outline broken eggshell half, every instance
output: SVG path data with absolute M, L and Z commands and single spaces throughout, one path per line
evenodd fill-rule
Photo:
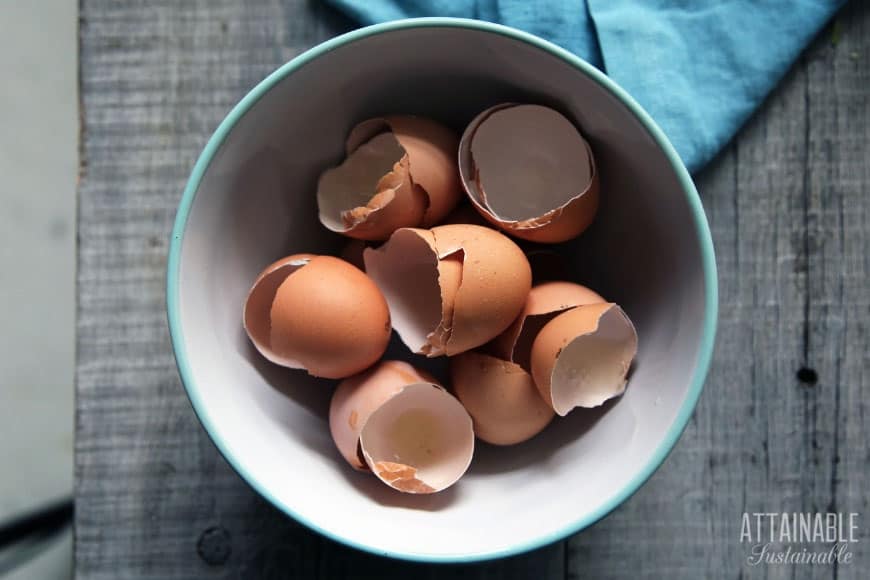
M 360 372 L 376 362 L 385 351 L 391 332 L 388 307 L 382 294 L 372 280 L 356 267 L 336 257 L 305 254 L 296 254 L 280 260 L 267 267 L 257 278 L 248 294 L 243 313 L 244 327 L 257 350 L 271 362 L 290 368 L 307 370 L 310 375 L 327 378 L 343 378 Z
M 358 239 L 383 240 L 400 227 L 430 226 L 443 219 L 459 201 L 461 190 L 456 163 L 457 137 L 451 130 L 431 120 L 419 117 L 398 115 L 365 120 L 352 129 L 346 142 L 346 158 L 340 165 L 324 172 L 318 182 L 317 196 L 320 220 L 330 230 Z
M 597 211 L 599 194 L 599 181 L 593 154 L 588 143 L 569 119 L 553 109 L 539 105 L 506 103 L 489 108 L 473 119 L 464 132 L 459 145 L 459 168 L 462 184 L 473 206 L 491 223 L 514 236 L 535 242 L 554 243 L 569 240 L 581 234 L 591 223 Z
M 430 357 L 445 355 L 452 356 L 480 346 L 504 331 L 522 310 L 531 285 L 531 271 L 526 257 L 517 245 L 504 235 L 489 228 L 466 224 L 454 224 L 435 227 L 430 230 L 410 228 L 397 230 L 386 243 L 376 249 L 365 249 L 364 256 L 366 270 L 383 292 L 389 306 L 394 329 L 412 352 Z
M 343 381 L 336 390 L 331 401 L 329 417 L 331 435 L 342 456 L 357 470 L 371 470 L 380 480 L 397 490 L 409 493 L 432 493 L 442 490 L 456 482 L 468 468 L 473 453 L 474 439 L 471 419 L 458 400 L 441 387 L 432 377 L 405 362 L 388 360 L 361 374 Z
M 566 281 L 551 281 L 538 284 L 532 287 L 526 300 L 523 311 L 505 331 L 497 337 L 487 346 L 487 350 L 500 358 L 516 363 L 528 372 L 531 372 L 530 360 L 532 344 L 539 332 L 546 324 L 560 313 L 564 311 L 580 305 L 607 302 L 600 295 L 583 285 Z
M 543 398 L 559 416 L 565 416 L 575 407 L 596 407 L 624 392 L 627 374 L 637 351 L 637 334 L 631 321 L 620 307 L 612 303 L 598 303 L 579 306 L 561 313 L 546 324 L 535 338 L 531 352 L 531 368 L 533 379 Z
M 450 358 L 450 371 L 453 390 L 457 397 L 471 416 L 473 421 L 475 434 L 479 439 L 495 445 L 512 445 L 528 440 L 542 431 L 554 418 L 554 411 L 542 398 L 529 373 L 516 364 L 476 351 L 472 351 Z

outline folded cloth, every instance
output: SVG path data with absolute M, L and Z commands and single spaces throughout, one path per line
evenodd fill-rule
M 325 0 L 364 25 L 404 18 L 428 16 L 466 17 L 500 23 L 538 35 L 571 51 L 605 72 L 625 89 L 650 113 L 671 141 L 691 172 L 699 169 L 722 148 L 769 93 L 809 41 L 845 1 L 842 0 Z

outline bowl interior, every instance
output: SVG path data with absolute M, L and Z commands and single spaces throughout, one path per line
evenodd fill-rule
M 464 560 L 506 554 L 541 545 L 587 525 L 616 505 L 661 459 L 674 435 L 672 425 L 693 401 L 700 381 L 698 360 L 705 341 L 705 281 L 700 243 L 706 228 L 693 211 L 680 176 L 642 122 L 611 91 L 573 65 L 545 49 L 495 29 L 429 25 L 385 28 L 377 34 L 360 34 L 283 70 L 266 82 L 271 86 L 237 121 L 213 151 L 188 212 L 170 293 L 177 356 L 197 412 L 227 458 L 260 492 L 294 516 L 337 539 L 382 554 L 429 560 Z M 561 249 L 569 262 L 564 277 L 587 283 L 626 310 L 637 326 L 640 351 L 625 396 L 597 411 L 576 411 L 528 443 L 507 449 L 478 444 L 471 470 L 456 486 L 440 494 L 419 497 L 396 494 L 368 475 L 353 472 L 334 449 L 325 419 L 333 383 L 267 364 L 252 349 L 241 327 L 241 310 L 249 285 L 261 268 L 277 258 L 294 252 L 335 253 L 344 242 L 318 224 L 314 192 L 318 173 L 341 160 L 344 137 L 357 121 L 380 114 L 404 112 L 430 116 L 461 130 L 478 111 L 505 100 L 549 104 L 574 119 L 592 144 L 601 176 L 602 205 L 595 224 L 584 235 Z

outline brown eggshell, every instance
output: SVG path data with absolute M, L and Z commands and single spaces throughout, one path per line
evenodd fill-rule
M 341 164 L 322 173 L 318 181 L 317 196 L 320 222 L 329 229 L 357 239 L 372 240 L 386 239 L 397 228 L 421 223 L 428 202 L 425 197 L 413 187 L 409 172 L 409 158 L 401 144 L 391 132 L 381 132 L 373 131 L 365 134 L 366 139 L 361 139 L 363 131 L 355 131 L 348 140 L 347 157 Z
M 384 118 L 408 154 L 410 162 L 409 169 L 413 182 L 423 188 L 430 200 L 422 223 L 423 227 L 431 227 L 445 218 L 461 199 L 462 189 L 457 166 L 457 156 L 459 137 L 450 129 L 434 121 L 420 117 L 396 115 Z
M 402 361 L 384 360 L 364 372 L 345 379 L 338 386 L 332 396 L 329 412 L 329 423 L 331 435 L 341 455 L 356 469 L 364 471 L 368 469 L 359 450 L 359 438 L 361 429 L 372 412 L 407 385 L 418 383 L 426 383 L 439 384 L 432 376 Z
M 531 287 L 531 270 L 523 251 L 506 236 L 492 229 L 473 225 L 458 224 L 434 227 L 432 231 L 440 258 L 461 251 L 463 254 L 462 278 L 457 291 L 453 310 L 452 329 L 445 353 L 450 356 L 475 348 L 487 342 L 505 330 L 522 310 Z
M 531 356 L 532 376 L 543 398 L 562 417 L 576 407 L 595 407 L 624 392 L 628 371 L 637 351 L 637 335 L 633 325 L 621 308 L 611 302 L 579 306 L 560 314 L 545 325 L 538 334 L 532 347 Z
M 381 248 L 365 250 L 364 257 L 367 271 L 382 290 L 390 307 L 394 327 L 403 341 L 413 352 L 429 356 L 452 355 L 480 346 L 504 330 L 522 309 L 531 284 L 530 268 L 522 251 L 507 237 L 491 229 L 472 225 L 456 224 L 435 227 L 431 230 L 407 229 L 398 230 Z
M 450 359 L 450 370 L 453 389 L 457 397 L 472 417 L 476 436 L 482 440 L 497 445 L 510 445 L 526 441 L 540 432 L 550 423 L 554 416 L 553 410 L 541 397 L 530 375 L 516 364 L 471 350 Z
M 287 277 L 277 289 L 270 311 L 271 322 L 270 347 L 280 357 L 299 362 L 311 375 L 328 378 L 343 378 L 362 371 L 377 361 L 385 350 L 391 333 L 389 311 L 385 300 L 379 289 L 366 274 L 343 260 L 329 256 L 317 256 Z
M 507 330 L 493 340 L 487 349 L 498 357 L 516 363 L 530 373 L 530 356 L 533 341 L 543 326 L 561 312 L 579 305 L 607 302 L 599 294 L 582 285 L 565 281 L 550 281 L 533 286 L 528 295 L 523 311 L 511 324 Z
M 553 109 L 541 106 L 506 103 L 488 109 L 477 116 L 465 130 L 459 145 L 459 166 L 461 181 L 473 206 L 491 223 L 517 237 L 540 243 L 557 243 L 576 237 L 590 225 L 597 211 L 599 191 L 598 177 L 593 154 L 587 142 L 568 119 Z
M 243 309 L 243 321 L 244 327 L 250 339 L 259 352 L 271 362 L 287 367 L 299 369 L 303 366 L 297 361 L 278 355 L 271 347 L 271 340 L 270 331 L 271 327 L 270 312 L 277 290 L 287 277 L 308 263 L 316 255 L 303 253 L 289 256 L 279 259 L 268 266 L 258 275 L 249 292 Z
M 466 471 L 472 458 L 474 443 L 472 419 L 458 400 L 441 387 L 431 383 L 414 383 L 406 386 L 385 401 L 369 415 L 360 432 L 359 447 L 368 466 L 381 481 L 400 492 L 423 494 L 441 491 L 456 482 Z
M 403 115 L 394 115 L 365 121 L 356 127 L 349 138 L 349 143 L 357 142 L 364 136 L 378 130 L 390 130 L 406 152 L 409 162 L 409 171 L 412 183 L 424 193 L 427 200 L 425 214 L 420 222 L 404 224 L 408 227 L 430 227 L 442 221 L 458 203 L 462 195 L 462 191 L 457 164 L 457 153 L 460 139 L 452 130 L 432 120 L 417 116 Z

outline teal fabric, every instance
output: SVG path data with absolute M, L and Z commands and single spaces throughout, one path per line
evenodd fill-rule
M 845 1 L 842 0 L 325 0 L 363 25 L 410 17 L 443 16 L 474 18 L 508 25 L 537 35 L 572 51 L 603 71 L 625 88 L 652 116 L 668 136 L 690 171 L 697 171 L 724 146 L 769 93 L 810 40 Z

